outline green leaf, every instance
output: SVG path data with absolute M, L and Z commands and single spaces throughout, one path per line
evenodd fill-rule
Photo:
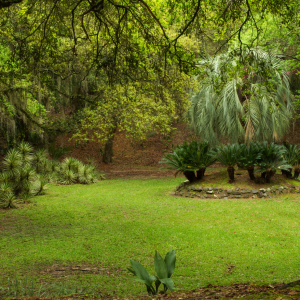
M 158 276 L 158 278 L 167 278 L 168 276 L 167 266 L 166 265 L 163 259 L 160 254 L 156 251 L 154 259 L 155 270 Z
M 156 293 L 158 293 L 158 289 L 161 284 L 160 280 L 158 279 L 155 281 Z
M 171 277 L 173 273 L 175 268 L 176 256 L 176 250 L 170 250 L 166 255 L 164 261 L 166 265 L 167 269 L 168 276 L 166 277 L 170 278 Z
M 127 268 L 127 270 L 136 276 L 136 274 L 134 270 L 130 268 Z
M 149 274 L 145 268 L 138 262 L 136 261 L 130 260 L 133 271 L 134 269 L 135 274 L 140 280 L 145 281 L 145 283 L 146 285 L 151 286 L 153 281 L 155 280 L 155 277 L 153 276 L 149 276 Z
M 163 283 L 170 291 L 174 291 L 174 283 L 172 279 L 168 278 L 163 278 L 165 279 L 160 279 L 161 283 Z

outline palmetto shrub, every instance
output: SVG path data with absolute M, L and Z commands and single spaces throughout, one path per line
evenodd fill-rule
M 48 159 L 48 152 L 44 149 L 40 149 L 36 151 L 27 143 L 21 142 L 18 146 L 8 151 L 2 163 L 2 173 L 0 173 L 0 207 L 5 208 L 11 208 L 16 207 L 13 200 L 18 199 L 28 200 L 30 197 L 43 194 L 48 187 L 48 183 L 52 181 L 63 184 L 74 184 L 72 183 L 88 184 L 96 182 L 97 178 L 96 169 L 94 165 L 87 165 L 74 158 L 67 158 L 61 163 Z

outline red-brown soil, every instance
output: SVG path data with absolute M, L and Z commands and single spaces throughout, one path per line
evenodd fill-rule
M 92 158 L 96 160 L 99 170 L 105 172 L 107 178 L 140 177 L 150 178 L 157 177 L 168 176 L 174 174 L 172 171 L 160 170 L 161 165 L 159 163 L 164 153 L 171 151 L 173 145 L 181 144 L 184 140 L 191 139 L 192 135 L 186 124 L 175 124 L 173 132 L 169 139 L 163 138 L 160 134 L 155 134 L 147 139 L 146 141 L 140 144 L 131 142 L 129 138 L 127 138 L 125 132 L 117 132 L 115 137 L 113 149 L 114 155 L 112 164 L 103 164 L 101 152 L 104 148 L 104 145 L 96 142 L 91 141 L 84 145 L 80 145 L 76 147 L 76 143 L 73 139 L 70 142 L 71 134 L 64 135 L 57 138 L 56 143 L 57 146 L 72 147 L 72 151 L 69 152 L 68 155 L 84 161 L 88 158 Z M 294 144 L 300 144 L 300 120 L 296 120 L 295 124 L 291 124 L 291 129 L 286 138 L 287 141 Z

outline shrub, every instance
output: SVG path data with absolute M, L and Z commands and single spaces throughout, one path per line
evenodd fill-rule
M 267 144 L 269 143 L 265 141 L 261 144 L 260 149 L 260 156 L 258 160 L 257 164 L 259 168 L 255 171 L 257 172 L 261 172 L 263 178 L 265 178 L 265 183 L 269 183 L 271 178 L 276 172 L 276 170 L 282 170 L 289 171 L 289 169 L 293 167 L 289 164 L 288 164 L 284 157 L 286 150 L 281 146 L 273 143 Z
M 218 161 L 227 168 L 228 175 L 231 181 L 234 181 L 234 168 L 238 161 L 238 159 L 240 152 L 240 146 L 237 144 L 227 144 L 227 145 L 218 147 L 214 154 L 215 159 Z
M 186 142 L 176 148 L 173 153 L 166 154 L 159 163 L 164 163 L 168 165 L 165 169 L 171 169 L 176 170 L 175 176 L 180 172 L 184 174 L 187 179 L 191 182 L 201 179 L 204 175 L 206 168 L 211 165 L 215 162 L 215 158 L 211 154 L 208 142 L 198 142 L 194 141 L 189 144 Z M 197 172 L 197 177 L 195 176 L 195 172 Z
M 5 208 L 12 208 L 16 207 L 13 203 L 15 199 L 20 198 L 27 201 L 30 197 L 43 194 L 47 188 L 48 183 L 52 181 L 63 184 L 74 184 L 72 183 L 88 184 L 96 182 L 97 178 L 96 169 L 94 165 L 86 165 L 74 158 L 67 158 L 61 163 L 48 159 L 48 152 L 44 149 L 40 149 L 37 151 L 33 151 L 33 148 L 27 143 L 21 142 L 18 146 L 8 151 L 2 163 L 3 167 L 3 171 L 0 175 L 0 207 Z

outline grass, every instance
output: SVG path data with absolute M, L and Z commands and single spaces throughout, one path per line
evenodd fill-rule
M 212 284 L 252 283 L 265 284 L 279 282 L 287 282 L 299 279 L 300 259 L 299 216 L 300 196 L 293 194 L 271 199 L 224 200 L 192 199 L 169 196 L 170 192 L 181 182 L 183 178 L 166 178 L 147 180 L 113 180 L 101 181 L 94 185 L 52 186 L 46 195 L 35 198 L 35 203 L 16 210 L 0 211 L 0 292 L 7 293 L 8 279 L 13 280 L 16 273 L 20 281 L 34 272 L 36 290 L 41 289 L 41 294 L 56 295 L 73 291 L 77 288 L 85 292 L 104 295 L 136 295 L 145 294 L 144 286 L 134 282 L 126 270 L 130 259 L 138 260 L 152 273 L 154 251 L 157 250 L 163 255 L 173 248 L 177 250 L 177 263 L 173 278 L 177 289 L 187 290 Z

